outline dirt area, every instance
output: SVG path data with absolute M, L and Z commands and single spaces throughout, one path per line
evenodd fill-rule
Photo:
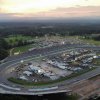
M 79 94 L 80 95 L 82 99 L 80 100 L 84 100 L 84 98 L 88 98 L 90 96 L 94 94 L 96 94 L 100 95 L 100 75 L 97 76 L 88 80 L 82 81 L 79 83 L 71 85 L 70 87 L 73 92 Z

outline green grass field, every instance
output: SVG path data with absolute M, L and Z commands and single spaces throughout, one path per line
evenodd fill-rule
M 82 40 L 83 40 L 83 42 L 95 45 L 99 46 L 100 45 L 100 41 L 98 41 L 91 39 L 86 39 L 80 36 L 79 38 Z
M 10 35 L 4 39 L 8 42 L 9 45 L 14 45 L 18 44 L 18 41 L 22 40 L 23 41 L 34 40 L 36 38 L 34 37 L 29 36 L 17 35 Z M 20 51 L 20 53 L 28 51 L 31 47 L 32 49 L 33 47 L 32 43 L 31 45 L 27 45 L 16 47 L 10 50 L 9 49 L 10 55 L 14 55 L 13 54 Z M 11 52 L 10 53 L 10 51 L 11 51 Z
M 19 40 L 23 40 L 21 41 L 28 40 L 33 40 L 34 38 L 30 36 L 17 35 L 10 35 L 4 39 L 8 42 L 8 43 L 12 45 L 17 44 Z
M 26 45 L 24 46 L 16 47 L 12 50 L 12 54 L 17 53 L 15 52 L 19 52 L 22 53 L 28 51 L 31 47 L 32 49 L 32 45 Z
M 100 64 L 100 59 L 95 59 L 94 62 L 95 65 L 99 66 Z
M 100 41 L 97 41 L 90 39 L 89 40 L 85 39 L 86 42 L 90 44 L 99 45 L 100 45 Z
M 17 52 L 18 52 L 22 53 L 28 51 L 29 49 L 39 47 L 38 44 L 35 43 L 35 44 L 26 45 L 18 47 L 13 48 L 12 53 L 11 51 L 12 55 Z

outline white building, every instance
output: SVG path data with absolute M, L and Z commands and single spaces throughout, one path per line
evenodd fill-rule
M 28 76 L 32 75 L 32 72 L 28 71 L 24 71 L 23 74 L 26 74 Z
M 36 66 L 30 65 L 29 68 L 36 73 L 41 74 L 45 73 L 45 71 L 41 68 Z
M 19 79 L 25 80 L 29 80 L 24 76 L 20 76 Z
M 56 61 L 54 62 L 50 60 L 49 62 L 48 60 L 48 63 L 61 69 L 67 69 L 66 64 L 64 63 L 60 63 Z

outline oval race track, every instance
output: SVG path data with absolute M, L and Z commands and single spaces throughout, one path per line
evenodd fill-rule
M 42 48 L 35 50 L 29 52 L 29 51 L 20 55 L 16 56 L 8 57 L 5 61 L 4 63 L 0 64 L 0 91 L 1 93 L 10 94 L 15 94 L 32 95 L 47 94 L 52 93 L 65 92 L 69 92 L 71 90 L 68 88 L 68 84 L 74 84 L 83 80 L 85 80 L 92 77 L 100 74 L 100 67 L 98 67 L 98 68 L 86 73 L 81 75 L 65 81 L 57 83 L 50 85 L 38 87 L 27 88 L 23 86 L 15 84 L 5 81 L 4 77 L 3 76 L 3 75 L 5 71 L 5 69 L 9 68 L 13 66 L 15 66 L 19 63 L 20 63 L 21 60 L 27 60 L 25 61 L 32 59 L 36 59 L 34 58 L 40 57 L 40 55 L 43 57 L 47 56 L 52 55 L 55 53 L 63 52 L 67 50 L 79 48 L 89 49 L 96 50 L 100 51 L 100 47 L 93 46 L 89 46 L 83 45 L 84 46 L 77 44 L 64 44 L 66 45 L 62 45 L 54 46 L 46 48 Z

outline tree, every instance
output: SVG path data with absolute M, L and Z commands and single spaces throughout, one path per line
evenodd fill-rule
M 0 60 L 1 60 L 8 56 L 8 51 L 4 49 L 1 49 L 0 47 Z
M 0 48 L 7 49 L 9 48 L 9 46 L 7 42 L 2 38 L 0 38 Z
M 94 38 L 94 40 L 99 41 L 100 41 L 100 36 L 98 36 Z
M 23 46 L 24 42 L 23 44 L 23 40 L 19 40 L 18 42 L 18 46 Z
M 0 60 L 1 60 L 8 56 L 8 51 L 7 50 L 9 47 L 8 43 L 4 40 L 5 39 L 0 38 Z

